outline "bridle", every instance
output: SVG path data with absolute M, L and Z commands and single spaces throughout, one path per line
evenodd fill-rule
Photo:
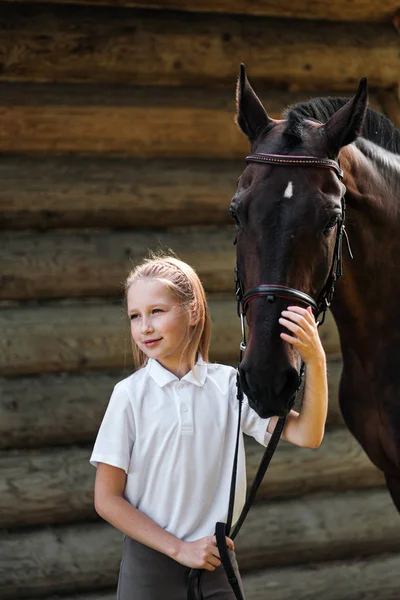
M 278 298 L 293 300 L 311 307 L 316 318 L 322 313 L 322 318 L 319 322 L 319 326 L 323 324 L 327 310 L 330 306 L 334 293 L 336 281 L 343 275 L 342 260 L 342 243 L 343 235 L 345 236 L 350 255 L 352 257 L 351 250 L 345 226 L 345 199 L 343 194 L 341 198 L 341 214 L 337 223 L 336 238 L 332 264 L 328 277 L 324 286 L 316 300 L 304 292 L 290 287 L 274 284 L 262 284 L 245 292 L 240 278 L 238 266 L 235 267 L 236 297 L 238 309 L 238 314 L 241 319 L 243 340 L 241 346 L 241 350 L 245 349 L 246 345 L 244 319 L 248 302 L 257 297 L 266 297 L 268 302 L 273 303 Z M 289 166 L 308 166 L 324 168 L 333 170 L 341 182 L 343 176 L 343 172 L 338 162 L 330 159 L 311 156 L 278 155 L 262 153 L 251 153 L 246 158 L 246 163 L 256 163 Z
M 328 277 L 319 295 L 316 300 L 304 292 L 287 286 L 275 284 L 262 284 L 245 292 L 239 274 L 238 266 L 235 267 L 235 289 L 237 304 L 237 311 L 241 321 L 242 339 L 240 346 L 240 357 L 237 374 L 237 397 L 239 404 L 237 435 L 231 482 L 227 523 L 217 522 L 215 533 L 222 563 L 224 567 L 230 584 L 237 600 L 244 600 L 238 581 L 229 556 L 226 544 L 226 535 L 234 539 L 242 526 L 278 444 L 287 417 L 280 417 L 266 449 L 241 513 L 232 533 L 230 533 L 233 515 L 239 445 L 241 429 L 241 414 L 243 398 L 243 392 L 240 380 L 239 369 L 246 346 L 245 318 L 247 306 L 252 299 L 263 297 L 270 303 L 274 303 L 277 298 L 292 300 L 311 307 L 317 319 L 322 312 L 322 318 L 318 323 L 318 327 L 324 323 L 327 310 L 330 306 L 333 297 L 336 281 L 343 275 L 342 262 L 342 240 L 344 234 L 351 259 L 353 257 L 345 227 L 345 202 L 344 194 L 341 198 L 341 214 L 337 222 L 336 238 L 332 264 Z M 344 174 L 337 161 L 329 159 L 311 156 L 302 156 L 280 155 L 261 153 L 251 153 L 246 158 L 246 164 L 251 162 L 287 166 L 299 165 L 325 168 L 333 170 L 341 182 Z M 196 582 L 199 600 L 203 600 L 202 587 L 202 578 L 204 571 L 199 569 L 192 569 L 189 576 L 187 600 L 196 600 Z M 300 384 L 304 369 L 304 363 L 300 370 Z

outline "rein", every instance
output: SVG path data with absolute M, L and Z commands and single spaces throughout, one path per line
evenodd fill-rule
M 237 305 L 237 312 L 241 322 L 242 338 L 240 345 L 240 355 L 236 378 L 237 392 L 237 399 L 239 404 L 237 433 L 230 491 L 229 505 L 226 523 L 220 522 L 216 523 L 215 535 L 220 556 L 230 584 L 237 600 L 244 600 L 241 589 L 230 559 L 226 542 L 226 536 L 235 539 L 248 513 L 279 442 L 287 417 L 280 417 L 272 434 L 252 484 L 244 506 L 232 532 L 231 528 L 233 516 L 241 422 L 242 403 L 244 397 L 240 379 L 239 368 L 246 346 L 245 316 L 248 303 L 253 299 L 259 297 L 265 297 L 269 303 L 274 303 L 277 298 L 297 301 L 312 308 L 317 319 L 322 312 L 322 319 L 317 322 L 318 327 L 324 323 L 327 310 L 331 304 L 337 279 L 343 275 L 342 262 L 342 240 L 344 234 L 351 259 L 353 257 L 344 224 L 345 218 L 345 200 L 343 196 L 341 200 L 342 212 L 337 224 L 336 238 L 332 265 L 326 282 L 317 300 L 313 298 L 304 292 L 286 286 L 275 284 L 262 284 L 244 293 L 243 285 L 239 277 L 238 266 L 235 267 L 235 290 Z M 246 163 L 251 162 L 287 166 L 300 165 L 332 169 L 341 181 L 344 176 L 338 162 L 330 159 L 311 156 L 299 156 L 253 153 L 246 156 Z M 191 569 L 188 582 L 187 600 L 203 600 L 202 587 L 203 569 Z M 303 362 L 300 371 L 300 381 L 297 391 L 300 387 L 304 370 Z

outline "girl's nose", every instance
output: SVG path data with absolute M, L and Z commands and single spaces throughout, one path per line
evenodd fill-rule
M 153 327 L 150 319 L 143 319 L 142 322 L 142 333 L 147 333 L 153 331 Z

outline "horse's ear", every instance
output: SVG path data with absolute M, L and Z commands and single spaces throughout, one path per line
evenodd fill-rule
M 362 134 L 364 120 L 368 103 L 368 96 L 367 79 L 363 78 L 360 82 L 356 95 L 342 107 L 327 121 L 323 127 L 323 131 L 327 140 L 330 150 L 336 154 L 338 154 L 341 148 L 351 143 Z
M 249 83 L 246 74 L 245 65 L 241 63 L 240 70 L 240 74 L 238 80 L 236 94 L 237 107 L 236 122 L 245 135 L 249 138 L 251 143 L 256 140 L 260 131 L 273 122 L 269 117 L 262 104 Z

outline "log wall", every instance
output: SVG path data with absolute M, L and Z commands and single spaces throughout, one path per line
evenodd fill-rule
M 123 281 L 132 265 L 146 255 L 148 248 L 170 248 L 197 269 L 207 291 L 213 322 L 212 359 L 236 365 L 240 332 L 233 293 L 234 233 L 227 209 L 249 145 L 234 123 L 234 89 L 240 61 L 246 63 L 251 80 L 271 116 L 278 118 L 286 105 L 318 95 L 352 95 L 362 75 L 370 79 L 370 104 L 400 126 L 398 79 L 400 69 L 397 0 L 339 2 L 304 2 L 199 0 L 64 0 L 0 1 L 0 182 L 0 518 L 0 595 L 3 600 L 42 599 L 109 600 L 113 599 L 121 551 L 121 535 L 98 518 L 93 507 L 94 470 L 87 460 L 114 384 L 132 371 L 129 331 L 122 298 Z M 398 600 L 400 524 L 380 474 L 344 426 L 337 400 L 341 368 L 340 343 L 331 315 L 320 332 L 327 355 L 330 403 L 325 440 L 318 450 L 301 449 L 282 442 L 236 546 L 248 600 L 320 599 L 329 600 Z M 262 450 L 253 440 L 246 440 L 249 480 L 254 474 Z

